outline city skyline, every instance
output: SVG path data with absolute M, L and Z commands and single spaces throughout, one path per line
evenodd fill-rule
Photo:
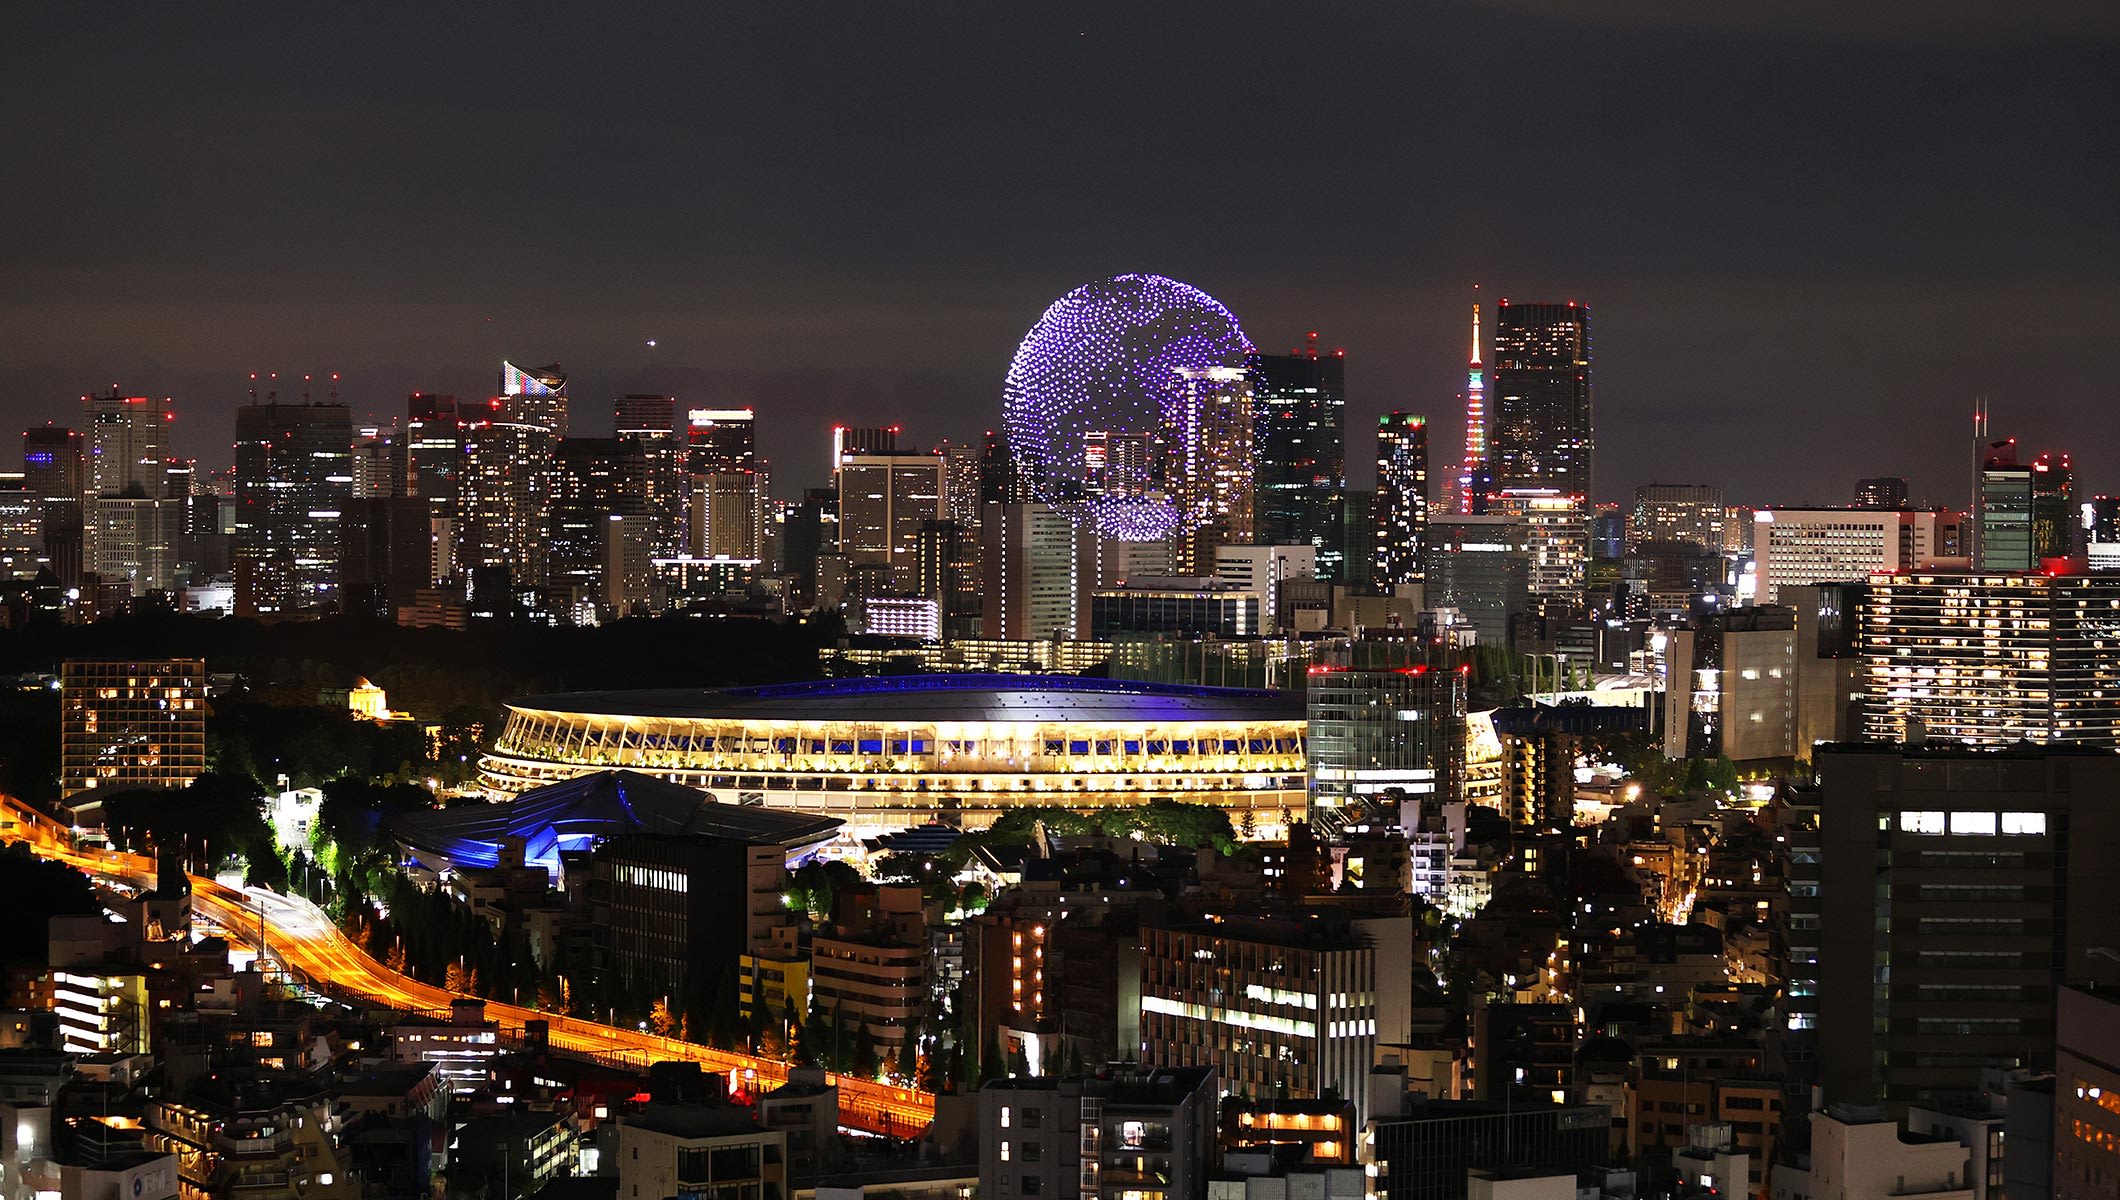
M 1242 15 L 1211 24 L 1147 15 L 1117 40 L 1105 9 L 929 30 L 917 21 L 781 17 L 700 29 L 771 49 L 801 44 L 819 69 L 776 84 L 735 60 L 696 92 L 670 92 L 657 42 L 620 31 L 408 21 L 302 31 L 337 50 L 326 63 L 266 53 L 289 30 L 238 16 L 106 28 L 86 16 L 46 14 L 18 53 L 25 92 L 77 96 L 2 166 L 40 238 L 0 249 L 18 289 L 0 316 L 23 347 L 0 372 L 0 412 L 23 425 L 68 417 L 76 396 L 109 384 L 178 399 L 178 447 L 203 457 L 228 443 L 249 370 L 340 371 L 354 415 L 390 413 L 410 390 L 480 394 L 495 359 L 567 363 L 598 433 L 608 397 L 650 390 L 775 418 L 763 452 L 789 463 L 812 432 L 881 404 L 925 441 L 971 436 L 989 424 L 1010 349 L 1040 305 L 1071 283 L 1125 269 L 1164 271 L 1224 297 L 1264 348 L 1283 349 L 1314 328 L 1352 358 L 1348 419 L 1358 428 L 1394 407 L 1430 415 L 1439 447 L 1459 444 L 1465 297 L 1583 301 L 1599 309 L 1600 500 L 1623 500 L 1637 483 L 1706 480 L 1759 503 L 1826 503 L 1864 475 L 1908 475 L 1918 500 L 1960 500 L 1958 420 L 1979 393 L 2026 444 L 2058 444 L 2075 397 L 2099 397 L 2114 234 L 2083 199 L 2114 190 L 2095 115 L 2113 109 L 2112 21 L 2086 10 L 2035 18 L 1953 12 L 1925 24 L 1863 16 L 1573 19 L 1528 2 L 1502 9 L 1327 10 L 1302 29 L 1302 43 L 1344 64 L 1317 99 L 1255 77 L 1214 106 L 1187 99 L 1208 69 L 1165 53 L 1198 38 L 1201 64 L 1252 53 L 1269 28 Z M 1303 139 L 1344 166 L 1330 199 L 1275 186 L 1214 205 L 1188 180 L 1116 225 L 1120 181 L 1156 168 L 1164 114 L 1188 135 L 1231 147 Z M 637 54 L 646 93 L 585 89 L 498 109 L 482 76 L 451 64 L 518 59 L 552 43 L 574 46 L 592 77 Z M 1580 107 L 1564 130 L 1538 126 L 1534 99 L 1493 83 L 1515 59 L 1537 63 Z M 831 183 L 849 169 L 914 181 L 887 203 L 841 208 Z M 2091 430 L 2075 447 L 2087 492 L 2114 491 L 2119 446 Z M 1713 470 L 1712 445 L 1765 418 L 1776 451 Z M 504 161 L 555 161 L 565 185 L 534 190 L 493 185 Z M 1099 54 L 1146 66 L 1094 95 L 1067 87 Z M 1733 90 L 1765 56 L 1793 86 L 1756 106 Z M 377 108 L 440 112 L 433 126 L 360 132 Z M 864 88 L 893 97 L 892 119 L 847 112 Z M 93 95 L 65 82 L 82 54 L 103 64 Z M 241 62 L 242 93 L 195 82 Z M 111 160 L 136 165 L 130 187 L 101 187 Z M 1430 80 L 1405 98 L 1375 90 L 1407 73 Z M 907 96 L 897 71 L 953 85 Z M 1034 44 L 1020 79 L 998 67 Z M 1908 96 L 1927 96 L 1921 122 L 1903 119 Z M 1027 110 L 1021 129 L 982 114 Z M 1566 168 L 1564 194 L 1540 163 Z

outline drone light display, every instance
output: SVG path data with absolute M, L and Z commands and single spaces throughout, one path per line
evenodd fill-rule
M 1249 517 L 1251 404 L 1245 364 L 1253 348 L 1228 308 L 1197 288 L 1159 275 L 1125 274 L 1077 287 L 1051 305 L 1025 336 L 1008 371 L 1004 393 L 1004 429 L 1037 496 L 1120 541 L 1151 541 L 1197 529 L 1214 520 Z

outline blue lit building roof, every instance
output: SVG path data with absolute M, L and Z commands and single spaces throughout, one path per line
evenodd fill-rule
M 525 862 L 557 874 L 560 852 L 587 849 L 603 838 L 632 833 L 711 836 L 792 849 L 825 841 L 844 823 L 835 818 L 712 801 L 704 792 L 633 771 L 608 770 L 590 773 L 523 793 L 512 801 L 495 804 L 467 804 L 392 818 L 388 829 L 410 855 L 433 869 L 496 867 L 508 839 L 523 838 Z
M 1268 690 L 1218 688 L 1056 675 L 986 674 L 968 673 L 852 678 L 741 688 L 585 692 L 531 697 L 510 702 L 512 709 L 669 719 L 878 721 L 895 722 L 1127 722 L 1303 720 L 1304 708 L 1300 694 Z

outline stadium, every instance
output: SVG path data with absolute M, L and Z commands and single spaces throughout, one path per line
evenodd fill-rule
M 511 702 L 502 734 L 480 764 L 483 787 L 500 799 L 582 774 L 621 767 L 707 791 L 717 800 L 841 819 L 851 836 L 868 837 L 938 821 L 980 829 L 1014 807 L 1055 805 L 1079 809 L 1172 800 L 1226 807 L 1240 830 L 1275 837 L 1305 811 L 1305 715 L 1300 697 L 1283 692 L 1182 686 L 1064 676 L 925 675 L 837 680 L 747 688 L 590 692 L 533 697 Z

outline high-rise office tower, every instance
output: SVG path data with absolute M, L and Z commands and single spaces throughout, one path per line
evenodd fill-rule
M 957 444 L 945 440 L 936 449 L 936 454 L 945 460 L 947 487 L 945 502 L 945 518 L 956 522 L 968 531 L 976 530 L 980 515 L 983 480 L 983 453 L 981 447 L 968 444 Z
M 465 455 L 463 429 L 470 414 L 454 395 L 414 392 L 408 397 L 405 441 L 406 455 L 406 493 L 427 501 L 433 518 L 446 520 L 455 518 Z
M 1316 548 L 1318 577 L 1332 581 L 1341 578 L 1340 505 L 1345 486 L 1345 421 L 1344 350 L 1321 355 L 1314 332 L 1305 346 L 1286 355 L 1257 355 L 1252 364 L 1256 467 L 1256 543 L 1267 545 L 1308 545 Z
M 1077 640 L 1088 635 L 1090 578 L 1086 566 L 1093 557 L 1088 534 L 1060 510 L 1039 502 L 1010 503 L 992 502 L 985 506 L 980 528 L 983 613 L 983 632 L 987 638 L 1013 640 Z
M 1373 515 L 1375 534 L 1374 582 L 1381 587 L 1416 582 L 1423 578 L 1423 548 L 1428 534 L 1429 508 L 1428 483 L 1428 434 L 1426 418 L 1397 410 L 1379 419 L 1376 437 L 1376 485 Z
M 866 566 L 882 567 L 890 590 L 901 595 L 915 594 L 918 586 L 918 545 L 925 522 L 942 519 L 947 483 L 944 459 L 930 453 L 849 453 L 839 463 L 839 551 L 847 560 L 850 571 Z
M 656 557 L 676 557 L 684 548 L 687 449 L 678 432 L 676 399 L 672 396 L 656 394 L 628 394 L 614 401 L 614 432 L 617 437 L 634 441 L 641 449 L 644 467 L 641 520 L 645 526 L 651 549 Z
M 622 610 L 632 599 L 646 599 L 651 559 L 645 524 L 648 460 L 643 441 L 633 437 L 562 439 L 555 450 L 555 487 L 549 512 L 549 578 L 554 586 L 571 588 L 579 598 L 608 604 Z
M 1211 575 L 1218 546 L 1252 542 L 1256 518 L 1256 471 L 1253 381 L 1242 368 L 1179 368 L 1176 388 L 1185 398 L 1177 406 L 1196 427 L 1173 446 L 1167 483 L 1182 520 L 1176 542 L 1179 571 L 1192 575 Z
M 31 580 L 46 565 L 42 515 L 43 504 L 20 479 L 0 477 L 0 578 L 12 580 Z
M 36 499 L 80 499 L 89 491 L 82 434 L 75 430 L 48 424 L 26 430 L 23 436 L 24 488 Z
M 1350 489 L 1343 495 L 1340 507 L 1341 512 L 1338 526 L 1341 543 L 1342 583 L 1365 586 L 1373 584 L 1377 565 L 1375 508 L 1376 494 L 1373 489 Z
M 1633 507 L 1627 518 L 1625 533 L 1626 548 L 1631 554 L 1646 545 L 1658 543 L 1682 543 L 1710 554 L 1720 554 L 1725 540 L 1725 509 L 1722 489 L 1711 485 L 1687 484 L 1653 484 L 1637 487 Z
M 1520 518 L 1493 512 L 1468 516 L 1455 516 L 1432 523 L 1425 567 L 1426 603 L 1432 609 L 1455 609 L 1472 628 L 1478 645 L 1507 646 L 1511 617 L 1529 610 L 1529 528 Z
M 1489 440 L 1496 489 L 1550 489 L 1564 495 L 1591 499 L 1594 485 L 1595 443 L 1589 309 L 1574 302 L 1514 304 L 1505 299 L 1497 304 L 1491 388 L 1493 418 Z
M 1366 798 L 1392 790 L 1406 797 L 1462 801 L 1466 739 L 1466 678 L 1459 670 L 1421 666 L 1358 666 L 1323 664 L 1311 666 L 1307 680 L 1307 755 L 1313 811 L 1359 808 Z
M 897 439 L 902 430 L 898 425 L 875 427 L 835 426 L 832 430 L 831 453 L 832 469 L 836 472 L 850 456 L 864 454 L 894 454 L 898 452 Z
M 2110 886 L 2110 864 L 2120 853 L 2120 808 L 2109 802 L 2120 785 L 2120 757 L 2080 750 L 1967 750 L 1956 746 L 1842 746 L 1820 747 L 1816 758 L 1820 812 L 1817 965 L 1820 1080 L 1827 1103 L 1907 1105 L 1978 1093 L 1983 1069 L 2053 1070 L 2056 1041 L 2053 1022 L 2056 989 L 2063 983 L 2120 984 L 2120 965 L 2102 953 L 2120 916 L 2120 890 Z
M 1931 740 L 2000 747 L 2020 742 L 2120 746 L 2120 658 L 2111 649 L 2120 643 L 2120 576 L 2098 574 L 1922 572 L 1873 577 L 1862 615 L 1858 642 L 1865 688 L 1863 737 L 1872 741 L 1911 741 L 1917 731 Z
M 1589 551 L 1589 515 L 1579 497 L 1547 489 L 1527 489 L 1504 487 L 1489 499 L 1489 513 L 1511 517 L 1523 525 L 1528 559 L 1527 588 L 1535 607 L 1549 613 L 1583 602 Z
M 661 394 L 627 394 L 614 400 L 614 436 L 649 439 L 660 438 L 675 438 L 677 434 L 677 409 L 675 396 Z
M 395 620 L 400 610 L 415 604 L 420 590 L 434 583 L 433 525 L 426 502 L 414 496 L 354 497 L 341 521 L 339 576 L 340 603 L 342 612 Z
M 499 392 L 511 420 L 549 430 L 558 438 L 567 437 L 569 430 L 569 411 L 566 390 L 567 378 L 557 363 L 527 371 L 504 361 L 501 368 Z
M 1963 517 L 1948 510 L 1924 511 L 1776 508 L 1758 510 L 1754 515 L 1753 547 L 1760 603 L 1783 603 L 1778 592 L 1784 587 L 1859 580 L 1875 572 L 1910 571 L 1934 560 L 1959 554 Z
M 978 528 L 944 518 L 923 525 L 917 550 L 918 595 L 936 602 L 946 640 L 961 636 L 975 636 L 982 614 L 980 587 Z
M 687 416 L 687 461 L 691 529 L 687 549 L 694 557 L 724 557 L 752 560 L 762 559 L 767 520 L 768 484 L 765 466 L 756 449 L 755 410 L 748 408 L 732 409 L 691 409 Z
M 464 454 L 456 508 L 460 566 L 467 569 L 506 568 L 515 588 L 542 586 L 547 580 L 548 563 L 546 537 L 555 472 L 554 450 L 567 431 L 568 417 L 565 378 L 556 365 L 528 373 L 504 362 L 501 393 L 462 424 Z
M 237 410 L 235 537 L 233 545 L 237 613 L 282 613 L 323 608 L 336 604 L 341 517 L 352 498 L 352 425 L 347 407 L 339 404 L 251 403 Z
M 715 557 L 754 561 L 763 560 L 767 520 L 763 490 L 766 477 L 760 471 L 720 471 L 690 477 L 692 538 L 687 551 L 694 557 Z
M 982 506 L 991 503 L 1019 504 L 1035 501 L 1034 487 L 1021 459 L 1011 452 L 1005 432 L 998 430 L 987 430 L 981 454 L 980 467 L 980 499 Z
M 161 496 L 164 461 L 168 452 L 168 424 L 174 419 L 170 399 L 113 394 L 82 397 L 87 447 L 87 493 L 93 495 L 118 495 L 136 487 L 143 496 Z
M 1981 464 L 1976 501 L 1973 566 L 1981 570 L 2008 571 L 2030 570 L 2036 562 L 2032 541 L 2032 505 L 2034 485 L 2032 465 L 2019 462 L 2014 438 L 1991 444 Z
M 2083 529 L 2075 499 L 2072 463 L 2068 454 L 2041 453 L 2033 462 L 2031 522 L 2032 550 L 2035 564 L 2041 560 L 2073 556 L 2080 552 Z
M 720 409 L 696 408 L 688 410 L 686 423 L 687 469 L 692 474 L 748 471 L 757 465 L 755 410 L 748 408 Z
M 1467 384 L 1463 399 L 1466 415 L 1463 460 L 1457 480 L 1456 512 L 1466 515 L 1484 513 L 1487 496 L 1496 489 L 1490 454 L 1485 369 L 1482 360 L 1481 308 L 1477 302 L 1472 308 L 1471 350 L 1468 366 Z
M 183 523 L 183 501 L 143 494 L 136 485 L 121 493 L 89 497 L 83 507 L 83 569 L 112 584 L 122 580 L 132 595 L 174 588 L 179 583 L 177 550 Z
M 1871 477 L 1859 480 L 1856 487 L 1855 507 L 1868 509 L 1901 510 L 1908 508 L 1908 481 L 1902 477 Z
M 369 423 L 354 426 L 351 465 L 354 497 L 358 499 L 399 497 L 407 494 L 407 467 L 405 439 L 397 421 L 385 424 Z

